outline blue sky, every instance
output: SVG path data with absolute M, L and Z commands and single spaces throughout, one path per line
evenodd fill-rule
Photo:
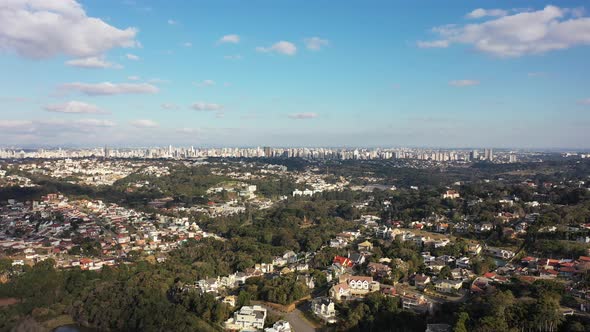
M 378 146 L 590 148 L 590 16 L 581 0 L 553 4 L 533 1 L 295 1 L 280 0 L 254 1 L 8 0 L 0 6 L 0 145 L 11 146 L 140 146 L 173 144 L 203 146 Z

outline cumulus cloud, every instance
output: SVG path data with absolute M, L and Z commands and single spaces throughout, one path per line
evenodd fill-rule
M 477 80 L 470 80 L 467 79 L 463 80 L 453 80 L 449 82 L 449 85 L 457 87 L 463 87 L 479 85 L 481 83 Z
M 73 83 L 66 83 L 61 86 L 61 91 L 77 91 L 85 94 L 94 96 L 101 95 L 135 94 L 153 94 L 159 92 L 159 89 L 153 85 L 145 83 L 117 83 L 105 82 L 92 84 L 86 83 L 75 82 Z
M 418 41 L 416 45 L 420 48 L 447 48 L 450 44 L 448 40 L 436 40 L 432 41 Z
M 175 110 L 179 109 L 179 106 L 173 103 L 165 103 L 161 105 L 161 108 L 167 110 Z
M 136 81 L 140 80 L 140 77 L 135 75 L 131 75 L 133 76 L 128 76 L 127 79 L 132 81 Z
M 242 59 L 242 56 L 238 54 L 234 55 L 228 55 L 224 56 L 224 59 L 229 60 L 238 60 Z
M 466 17 L 472 19 L 476 19 L 486 17 L 500 17 L 508 15 L 508 11 L 507 10 L 499 9 L 488 9 L 478 8 L 467 14 Z
M 302 113 L 296 113 L 290 114 L 287 116 L 291 119 L 297 119 L 295 120 L 304 119 L 311 119 L 319 117 L 317 113 L 309 112 L 304 112 Z
M 0 127 L 3 133 L 20 134 L 27 134 L 39 136 L 54 136 L 72 133 L 86 133 L 116 126 L 114 122 L 106 120 L 90 119 L 81 119 L 73 121 L 63 120 L 0 120 Z
M 31 120 L 0 120 L 0 129 L 7 130 L 18 130 L 27 129 L 31 127 L 33 123 Z
M 138 128 L 155 128 L 159 126 L 160 125 L 156 122 L 152 120 L 146 119 L 142 119 L 138 120 L 130 121 L 130 124 L 135 127 Z
M 297 49 L 295 45 L 293 43 L 286 41 L 280 41 L 268 47 L 258 47 L 255 49 L 259 52 L 266 53 L 277 53 L 291 56 L 296 54 Z
M 117 69 L 123 68 L 119 64 L 108 62 L 102 57 L 86 57 L 88 58 L 83 58 L 66 61 L 66 65 L 74 67 L 93 69 L 118 68 Z
M 321 49 L 321 48 L 330 44 L 329 40 L 323 39 L 319 38 L 321 37 L 312 37 L 304 39 L 305 44 L 308 49 L 316 51 Z
M 219 104 L 214 103 L 198 102 L 197 102 L 193 104 L 192 103 L 191 107 L 193 110 L 202 111 L 221 111 L 223 108 L 223 106 Z
M 583 105 L 590 105 L 590 98 L 586 98 L 588 99 L 583 99 L 578 101 L 578 104 Z
M 74 122 L 74 124 L 91 127 L 112 127 L 116 125 L 114 122 L 108 120 L 88 119 L 82 119 Z
M 50 112 L 65 113 L 69 113 L 73 114 L 76 113 L 81 114 L 102 113 L 106 113 L 95 105 L 82 102 L 78 101 L 70 101 L 65 103 L 61 104 L 48 105 L 44 107 L 45 110 Z
M 133 61 L 137 61 L 140 60 L 140 57 L 136 55 L 128 53 L 127 55 L 126 53 L 126 58 Z
M 137 29 L 133 28 L 119 29 L 106 23 L 101 19 L 88 16 L 80 4 L 74 0 L 51 1 L 35 0 L 3 0 L 0 4 L 0 51 L 13 52 L 26 58 L 39 59 L 62 55 L 84 58 L 101 55 L 111 49 L 120 47 L 127 48 L 139 46 L 140 42 L 136 41 Z
M 207 87 L 215 85 L 215 81 L 207 79 L 200 82 L 198 82 L 195 84 L 199 87 Z
M 218 41 L 218 43 L 231 43 L 236 44 L 240 42 L 240 38 L 239 35 L 235 34 L 229 34 L 221 37 Z
M 566 49 L 582 45 L 590 45 L 590 17 L 582 17 L 583 12 L 576 9 L 561 8 L 554 6 L 546 6 L 543 10 L 521 12 L 491 19 L 484 22 L 464 25 L 448 25 L 434 28 L 433 32 L 441 37 L 431 45 L 460 44 L 472 45 L 478 51 L 501 57 L 518 57 L 526 55 L 542 54 L 552 51 Z

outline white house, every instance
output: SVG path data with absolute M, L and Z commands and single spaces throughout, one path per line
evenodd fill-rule
M 314 314 L 329 323 L 336 323 L 336 312 L 335 308 L 334 303 L 330 298 L 326 297 L 319 297 L 312 300 L 312 310 Z
M 225 328 L 231 330 L 238 330 L 251 328 L 260 329 L 264 329 L 264 324 L 267 314 L 267 310 L 261 306 L 255 305 L 253 306 L 244 306 L 234 313 L 234 316 L 225 322 Z

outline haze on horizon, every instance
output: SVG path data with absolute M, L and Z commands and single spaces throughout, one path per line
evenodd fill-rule
M 192 1 L 86 0 L 5 0 L 0 5 L 0 127 L 0 146 L 168 146 L 401 146 L 452 147 L 590 148 L 590 16 L 586 2 L 580 0 L 556 3 L 531 1 L 431 1 L 286 1 L 256 0 L 246 2 L 223 0 Z

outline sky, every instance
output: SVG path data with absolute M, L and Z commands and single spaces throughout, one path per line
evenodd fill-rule
M 586 1 L 543 2 L 536 0 L 501 1 L 289 0 L 197 0 L 193 1 L 85 0 L 0 0 L 0 146 L 11 147 L 179 146 L 216 147 L 226 146 L 435 147 L 553 148 L 590 149 L 590 9 Z

